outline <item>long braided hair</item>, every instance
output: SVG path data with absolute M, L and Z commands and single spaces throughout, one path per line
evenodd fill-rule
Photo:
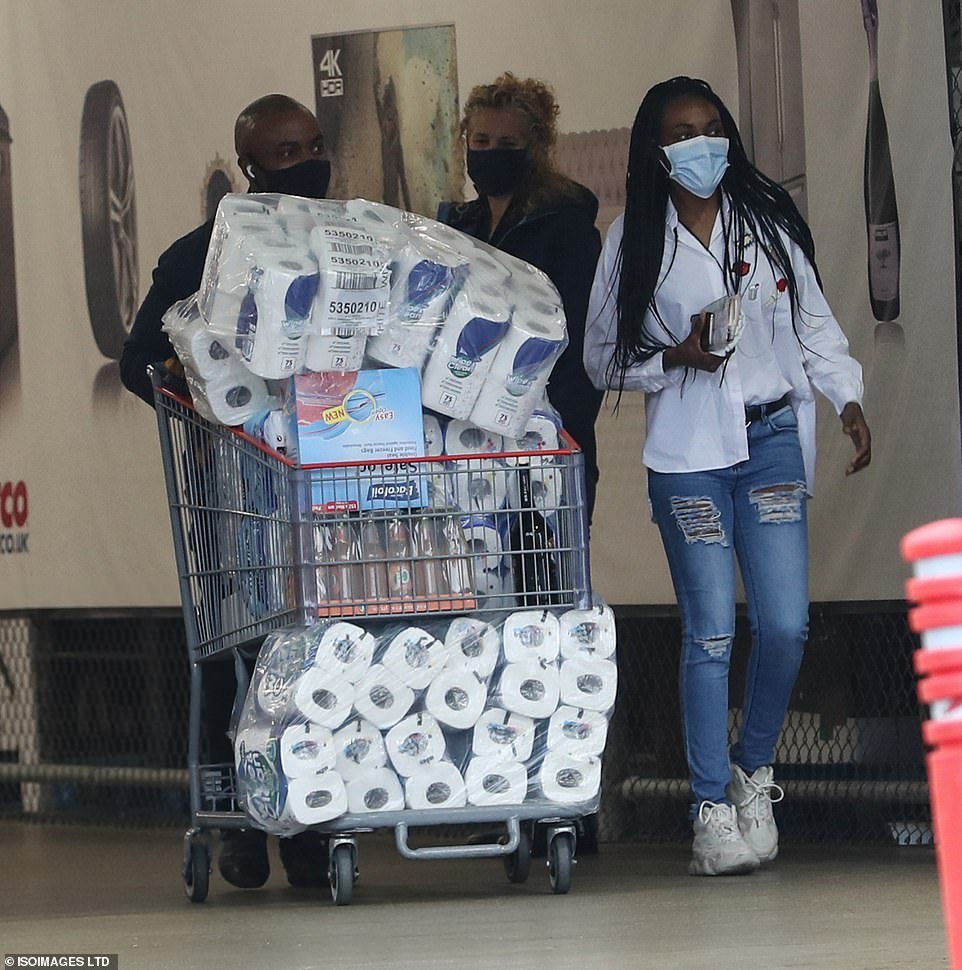
M 627 171 L 624 231 L 617 259 L 618 281 L 616 298 L 617 330 L 615 349 L 608 371 L 608 385 L 622 392 L 626 370 L 678 342 L 662 321 L 655 302 L 665 247 L 665 216 L 670 183 L 659 146 L 662 117 L 667 104 L 679 98 L 697 97 L 708 101 L 718 110 L 729 145 L 728 167 L 720 184 L 730 203 L 723 271 L 727 287 L 736 287 L 737 269 L 743 261 L 746 236 L 753 235 L 760 251 L 765 254 L 776 276 L 786 279 L 794 327 L 798 311 L 798 289 L 789 254 L 779 229 L 798 245 L 812 265 L 818 278 L 812 234 L 787 191 L 762 173 L 749 161 L 732 115 L 706 81 L 680 75 L 651 87 L 641 104 L 632 127 Z M 654 333 L 644 319 L 649 309 L 658 325 Z

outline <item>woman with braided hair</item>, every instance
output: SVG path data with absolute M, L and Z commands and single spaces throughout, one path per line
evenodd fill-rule
M 831 401 L 856 449 L 847 474 L 865 468 L 871 459 L 870 433 L 861 409 L 862 373 L 822 293 L 811 233 L 788 193 L 750 164 L 730 112 L 705 81 L 680 76 L 654 86 L 643 99 L 634 123 L 629 150 L 625 212 L 610 229 L 592 289 L 585 345 L 585 367 L 597 388 L 645 392 L 647 434 L 643 455 L 652 514 L 661 534 L 683 623 L 679 686 L 686 755 L 694 799 L 692 875 L 748 873 L 777 855 L 778 835 L 771 804 L 783 796 L 773 777 L 774 752 L 802 656 L 808 625 L 808 560 L 806 503 L 814 484 L 816 389 Z M 739 735 L 728 750 L 728 673 L 735 625 L 736 559 L 745 586 L 752 641 Z

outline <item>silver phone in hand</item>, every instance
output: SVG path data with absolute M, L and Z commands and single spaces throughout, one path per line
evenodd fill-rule
M 740 333 L 741 311 L 741 294 L 729 294 L 714 301 L 703 308 L 701 312 L 706 318 L 700 341 L 701 348 L 704 352 L 723 356 L 732 349 L 732 343 Z

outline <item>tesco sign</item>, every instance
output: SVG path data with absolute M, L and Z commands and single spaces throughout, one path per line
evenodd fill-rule
M 29 512 L 28 489 L 23 480 L 15 482 L 0 482 L 0 530 L 23 530 L 27 523 Z M 28 552 L 29 533 L 24 531 L 0 531 L 0 555 Z

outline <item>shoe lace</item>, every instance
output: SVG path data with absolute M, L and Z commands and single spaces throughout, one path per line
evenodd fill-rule
M 698 815 L 700 820 L 720 842 L 734 842 L 742 839 L 737 824 L 737 816 L 732 806 L 705 801 L 700 804 Z
M 746 786 L 751 793 L 748 801 L 740 808 L 744 814 L 760 822 L 769 820 L 773 818 L 772 805 L 781 801 L 784 797 L 784 790 L 773 781 L 759 782 L 752 777 L 746 775 Z

